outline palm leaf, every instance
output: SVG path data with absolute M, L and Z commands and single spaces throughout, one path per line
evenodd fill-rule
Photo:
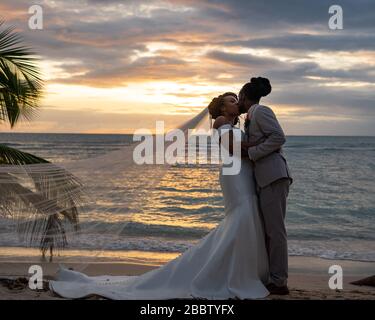
M 79 224 L 78 207 L 85 202 L 82 184 L 74 175 L 42 158 L 10 147 L 0 143 L 0 215 L 16 219 L 18 223 L 18 232 L 21 238 L 31 245 L 39 245 L 44 256 L 49 247 L 51 251 L 55 248 L 64 248 L 67 244 L 65 222 L 69 222 L 77 232 Z M 0 122 L 9 122 L 11 128 L 21 119 L 31 120 L 38 108 L 38 102 L 41 96 L 43 84 L 37 62 L 38 60 L 32 50 L 22 44 L 22 38 L 12 27 L 4 28 L 4 22 L 0 20 Z
M 0 31 L 0 121 L 8 121 L 12 128 L 20 118 L 30 120 L 38 107 L 37 103 L 42 94 L 43 83 L 41 77 L 40 71 L 36 62 L 38 61 L 31 49 L 25 46 L 21 45 L 22 39 L 20 35 L 15 31 L 12 26 Z M 4 26 L 4 21 L 0 21 L 0 28 Z
M 39 157 L 26 152 L 25 152 L 15 149 L 3 144 L 0 144 L 0 164 L 13 165 L 22 165 L 40 163 L 49 163 L 49 161 Z
M 38 245 L 44 254 L 49 248 L 52 252 L 53 248 L 62 249 L 67 245 L 65 225 L 65 221 L 69 222 L 75 231 L 79 231 L 79 214 L 78 207 L 86 202 L 82 183 L 73 175 L 64 169 L 57 166 L 44 159 L 23 151 L 18 150 L 5 145 L 0 145 L 0 164 L 4 166 L 16 165 L 20 166 L 18 171 L 13 169 L 10 173 L 2 171 L 0 173 L 0 214 L 17 220 L 18 224 L 17 230 L 21 240 L 33 246 Z M 32 164 L 44 164 L 42 170 L 32 170 Z M 29 179 L 32 185 L 32 189 L 25 186 L 25 174 Z

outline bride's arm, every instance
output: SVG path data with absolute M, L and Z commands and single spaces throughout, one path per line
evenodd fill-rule
M 227 123 L 227 122 L 224 116 L 219 116 L 219 117 L 215 119 L 213 126 L 213 128 L 217 130 L 218 128 Z

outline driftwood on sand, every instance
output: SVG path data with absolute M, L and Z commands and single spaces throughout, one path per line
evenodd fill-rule
M 365 286 L 370 286 L 375 287 L 375 275 L 365 278 L 352 282 L 350 283 L 354 285 Z
M 29 279 L 25 277 L 0 277 L 0 284 L 4 286 L 10 290 L 23 290 L 29 287 Z M 49 289 L 48 283 L 47 281 L 43 281 L 43 289 L 38 289 L 35 291 L 48 291 Z

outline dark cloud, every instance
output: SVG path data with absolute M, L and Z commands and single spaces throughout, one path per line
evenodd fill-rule
M 311 62 L 283 62 L 277 59 L 271 58 L 265 58 L 248 54 L 238 54 L 216 51 L 212 51 L 207 54 L 207 58 L 223 63 L 229 64 L 236 68 L 240 68 L 237 73 L 245 76 L 249 74 L 261 73 L 275 80 L 275 82 L 288 83 L 301 82 L 301 79 L 306 82 L 315 83 L 311 80 L 308 80 L 308 77 L 323 78 L 319 81 L 350 81 L 373 82 L 375 71 L 375 66 L 367 66 L 345 69 L 322 69 L 317 63 Z
M 254 67 L 261 68 L 265 69 L 274 68 L 281 64 L 277 59 L 259 57 L 251 54 L 237 54 L 218 51 L 212 51 L 207 54 L 208 58 L 219 61 L 221 62 L 239 66 L 246 68 L 247 67 Z
M 317 50 L 328 51 L 347 51 L 370 50 L 375 50 L 375 35 L 359 34 L 340 34 L 322 35 L 300 34 L 290 34 L 282 36 L 265 38 L 254 39 L 246 41 L 231 41 L 224 44 L 227 46 L 243 46 L 251 48 L 270 48 L 307 51 Z
M 346 29 L 358 29 L 367 28 L 374 29 L 375 7 L 375 2 L 371 0 L 360 0 L 356 1 L 348 0 L 342 0 L 337 3 L 324 0 L 317 0 L 313 1 L 303 0 L 290 0 L 286 1 L 272 0 L 263 1 L 253 0 L 234 0 L 230 1 L 222 0 L 216 1 L 203 1 L 201 5 L 206 14 L 212 17 L 229 18 L 233 17 L 255 30 L 260 29 L 258 27 L 276 30 L 278 26 L 289 26 L 296 30 L 300 27 L 311 26 L 322 29 L 324 28 L 328 30 L 328 19 L 330 16 L 327 9 L 334 4 L 338 4 L 343 8 L 344 16 L 344 25 Z M 212 8 L 206 4 L 216 4 L 216 8 Z M 188 3 L 193 2 L 189 0 L 186 1 L 182 0 L 177 2 Z M 193 1 L 199 6 L 199 1 Z M 223 9 L 219 11 L 220 5 Z
M 65 83 L 72 83 L 72 82 L 102 87 L 111 86 L 115 83 L 119 85 L 125 85 L 130 82 L 167 79 L 171 80 L 186 79 L 190 78 L 196 75 L 198 71 L 187 67 L 187 63 L 185 61 L 173 58 L 168 58 L 161 56 L 149 57 L 140 58 L 133 62 L 127 63 L 123 61 L 110 61 L 106 64 L 104 63 L 98 64 L 87 70 L 84 75 L 77 76 L 72 79 L 55 79 L 54 81 Z M 72 69 L 77 68 L 76 66 L 71 66 Z

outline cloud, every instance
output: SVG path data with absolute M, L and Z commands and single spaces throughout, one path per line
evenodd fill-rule
M 187 67 L 187 63 L 182 60 L 160 56 L 154 57 L 146 57 L 140 58 L 132 62 L 126 63 L 125 61 L 113 60 L 107 63 L 98 63 L 90 68 L 87 63 L 83 64 L 81 68 L 86 71 L 83 75 L 79 75 L 72 78 L 55 79 L 53 80 L 62 83 L 70 83 L 90 85 L 100 87 L 110 87 L 116 84 L 119 86 L 125 86 L 127 83 L 132 82 L 156 80 L 165 79 L 173 80 L 186 79 L 195 75 L 194 71 L 185 67 Z M 76 68 L 76 66 L 72 66 L 72 68 Z
M 265 57 L 260 57 L 250 54 L 240 54 L 230 53 L 219 51 L 212 51 L 207 54 L 208 58 L 221 62 L 226 63 L 237 66 L 246 67 L 254 67 L 266 69 L 270 68 L 274 68 L 282 64 L 276 59 L 269 58 Z
M 273 94 L 265 100 L 275 105 L 296 106 L 307 115 L 332 117 L 343 114 L 354 119 L 373 119 L 375 102 L 373 81 L 375 74 L 375 2 L 369 0 L 339 1 L 344 11 L 344 30 L 333 31 L 328 29 L 328 4 L 326 0 L 308 1 L 293 0 L 289 1 L 270 0 L 265 2 L 252 0 L 215 1 L 187 0 L 124 0 L 96 0 L 62 1 L 38 0 L 44 10 L 44 30 L 29 30 L 27 24 L 29 1 L 1 0 L 0 9 L 9 24 L 14 24 L 22 31 L 25 38 L 49 65 L 58 65 L 58 69 L 49 75 L 49 84 L 76 84 L 94 87 L 124 87 L 138 83 L 174 82 L 180 85 L 197 84 L 201 87 L 206 85 L 208 89 L 199 91 L 198 96 L 219 94 L 218 90 L 225 87 L 231 90 L 238 88 L 252 76 L 261 75 L 270 78 L 274 88 Z M 189 92 L 179 93 L 176 89 L 175 97 L 189 99 Z M 191 92 L 190 97 L 196 98 L 197 92 Z
M 375 37 L 373 34 L 369 35 L 365 34 L 360 35 L 352 34 L 337 34 L 323 35 L 301 34 L 289 34 L 282 36 L 256 39 L 245 41 L 228 42 L 226 45 L 231 45 L 244 46 L 252 48 L 270 48 L 294 50 L 311 51 L 318 50 L 327 51 L 347 51 L 370 50 L 375 50 Z

